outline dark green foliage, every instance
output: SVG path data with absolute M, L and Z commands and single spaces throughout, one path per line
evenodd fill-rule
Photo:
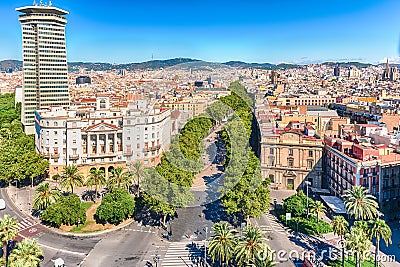
M 261 175 L 261 169 L 259 160 L 249 146 L 249 140 L 252 130 L 252 123 L 253 117 L 252 110 L 253 100 L 247 94 L 244 87 L 238 82 L 233 82 L 229 88 L 232 92 L 231 95 L 222 98 L 219 100 L 234 110 L 234 114 L 230 119 L 221 134 L 221 138 L 224 142 L 227 150 L 226 156 L 224 164 L 225 168 L 224 186 L 219 190 L 222 194 L 222 204 L 228 214 L 232 214 L 239 213 L 246 217 L 258 217 L 264 212 L 268 210 L 270 197 L 268 187 L 269 183 L 269 179 L 263 179 Z
M 61 226 L 61 224 L 71 225 L 78 224 L 78 218 L 82 223 L 86 221 L 86 212 L 83 206 L 79 197 L 74 194 L 72 194 L 68 196 L 63 196 L 59 198 L 56 202 L 50 205 L 43 213 L 41 217 L 43 221 L 48 223 L 57 228 Z
M 134 213 L 135 206 L 135 202 L 134 198 L 130 195 L 128 191 L 124 189 L 117 188 L 112 192 L 106 194 L 97 210 L 95 215 L 98 220 L 103 223 L 106 222 L 117 225 L 126 219 L 130 218 Z
M 307 200 L 307 196 L 301 191 L 298 192 L 298 193 L 284 200 L 283 209 L 284 207 L 285 212 L 291 213 L 293 217 L 300 217 L 306 215 Z M 308 203 L 309 207 L 312 206 L 313 199 L 309 198 L 309 202 Z
M 26 136 L 22 130 L 22 125 L 20 121 L 20 104 L 17 104 L 16 109 L 14 106 L 14 94 L 5 94 L 0 96 L 0 178 L 8 183 L 16 180 L 20 181 L 28 178 L 32 180 L 39 176 L 44 174 L 48 167 L 48 162 L 40 155 L 35 152 L 34 136 Z
M 320 235 L 331 232 L 332 230 L 329 223 L 328 223 L 324 221 L 320 220 L 313 216 L 312 218 L 293 218 L 290 220 L 286 222 L 286 217 L 283 213 L 283 215 L 280 215 L 279 219 L 286 225 L 292 229 L 296 231 L 297 231 L 297 219 L 298 221 L 298 230 L 299 232 L 311 235 Z
M 199 117 L 193 119 L 188 122 L 182 130 L 179 136 L 179 146 L 185 158 L 191 160 L 195 160 L 199 159 L 202 153 L 201 145 L 208 132 L 212 126 L 212 121 L 208 118 L 203 117 Z
M 201 155 L 204 150 L 202 146 L 203 140 L 206 136 L 212 126 L 211 119 L 204 117 L 197 117 L 188 122 L 182 130 L 178 137 L 178 140 L 173 140 L 170 151 L 166 152 L 162 158 L 160 164 L 152 169 L 148 169 L 142 184 L 142 188 L 144 192 L 141 200 L 146 207 L 155 212 L 163 215 L 174 214 L 177 207 L 182 207 L 186 206 L 193 201 L 193 196 L 190 190 L 195 177 L 194 174 L 202 170 Z

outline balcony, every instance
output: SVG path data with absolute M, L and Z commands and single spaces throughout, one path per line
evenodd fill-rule
M 147 147 L 143 148 L 144 153 L 145 152 L 156 151 L 161 148 L 161 145 L 156 145 L 158 146 L 151 147 Z
M 131 150 L 126 150 L 126 152 L 125 150 L 123 154 L 126 155 L 132 155 L 133 153 L 133 151 Z
M 79 155 L 69 155 L 69 159 L 72 160 L 74 160 L 79 159 Z

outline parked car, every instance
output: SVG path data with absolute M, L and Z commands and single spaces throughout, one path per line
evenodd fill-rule
M 6 208 L 5 201 L 2 199 L 0 199 L 0 210 L 2 210 Z

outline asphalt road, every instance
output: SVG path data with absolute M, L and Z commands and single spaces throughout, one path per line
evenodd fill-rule
M 44 252 L 45 256 L 41 266 L 44 267 L 50 267 L 54 266 L 52 261 L 58 258 L 62 258 L 67 266 L 109 267 L 112 266 L 146 266 L 146 261 L 151 259 L 151 254 L 146 258 L 146 254 L 151 253 L 151 247 L 156 245 L 161 241 L 154 236 L 154 231 L 144 232 L 140 231 L 140 228 L 136 229 L 127 229 L 135 226 L 131 225 L 117 231 L 102 235 L 93 237 L 68 237 L 57 234 L 38 224 L 14 206 L 3 187 L 0 191 L 0 198 L 5 199 L 7 209 L 0 211 L 1 218 L 6 214 L 17 218 L 19 222 L 30 222 L 24 230 L 19 231 L 20 235 L 17 239 L 21 240 L 23 237 L 27 237 L 24 233 L 31 233 L 28 237 L 33 238 L 37 239 Z

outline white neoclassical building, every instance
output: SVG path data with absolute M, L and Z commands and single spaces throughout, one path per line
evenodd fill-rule
M 50 176 L 61 172 L 64 166 L 74 164 L 80 167 L 83 174 L 88 174 L 91 168 L 96 167 L 102 168 L 108 176 L 112 169 L 119 165 L 124 167 L 137 160 L 142 161 L 145 165 L 152 166 L 158 163 L 164 151 L 169 147 L 171 139 L 171 132 L 170 111 L 166 109 L 159 109 L 149 105 L 144 101 L 140 101 L 123 109 L 110 108 L 108 96 L 97 96 L 96 107 L 87 108 L 69 107 L 71 108 L 55 107 L 44 110 L 36 110 L 35 115 L 35 125 L 36 129 L 35 138 L 36 150 L 47 158 L 50 163 Z

